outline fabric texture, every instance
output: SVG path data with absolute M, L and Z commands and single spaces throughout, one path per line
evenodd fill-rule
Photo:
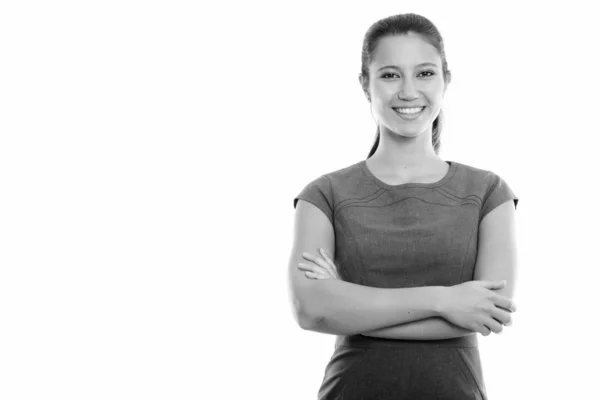
M 519 201 L 505 180 L 495 173 L 453 161 L 446 161 L 450 168 L 442 179 L 433 183 L 410 183 L 391 185 L 380 180 L 369 170 L 365 159 L 350 166 L 323 175 L 309 182 L 294 199 L 295 208 L 299 199 L 312 203 L 327 216 L 335 231 L 335 262 L 341 279 L 357 284 L 382 288 L 404 288 L 424 286 L 451 286 L 472 280 L 477 257 L 478 227 L 484 217 L 502 203 L 512 200 L 516 208 Z M 460 338 L 426 341 L 393 340 L 368 337 L 363 335 L 337 336 L 333 355 L 325 370 L 325 375 L 319 393 L 319 400 L 344 399 L 487 399 L 477 344 L 477 337 L 474 333 Z

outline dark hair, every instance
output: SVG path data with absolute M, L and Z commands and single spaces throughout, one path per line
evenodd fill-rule
M 369 81 L 369 72 L 368 67 L 371 61 L 380 39 L 385 36 L 400 35 L 407 34 L 411 32 L 421 35 L 423 39 L 435 47 L 438 51 L 441 57 L 444 81 L 449 84 L 451 78 L 451 74 L 448 68 L 444 48 L 443 40 L 440 33 L 433 23 L 425 17 L 411 13 L 399 14 L 382 19 L 373 24 L 366 33 L 363 41 L 362 54 L 361 76 L 363 77 L 363 90 L 367 92 Z M 432 124 L 432 140 L 434 149 L 437 155 L 440 147 L 440 136 L 442 128 L 442 110 Z M 380 133 L 379 126 L 377 128 L 375 142 L 367 158 L 370 158 L 375 152 L 379 143 Z

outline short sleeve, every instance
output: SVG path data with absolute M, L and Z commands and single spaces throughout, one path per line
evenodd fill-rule
M 325 175 L 323 175 L 307 184 L 302 190 L 294 199 L 294 208 L 296 208 L 298 199 L 301 199 L 311 203 L 320 209 L 328 218 L 334 227 L 333 210 L 333 196 L 331 183 Z
M 509 200 L 513 200 L 516 209 L 519 200 L 507 183 L 506 181 L 496 174 L 493 174 L 494 178 L 493 183 L 484 198 L 480 214 L 480 221 L 491 211 L 501 204 Z

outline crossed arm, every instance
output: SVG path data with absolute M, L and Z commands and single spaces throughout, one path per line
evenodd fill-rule
M 506 280 L 508 284 L 503 288 L 496 292 L 511 299 L 512 299 L 515 285 L 516 274 L 517 256 L 515 233 L 515 210 L 512 199 L 500 205 L 486 215 L 480 224 L 479 231 L 477 259 L 474 272 L 474 280 L 487 280 L 491 281 Z M 416 340 L 433 340 L 453 338 L 470 334 L 475 332 L 455 325 L 440 317 L 433 317 L 361 333 L 365 336 L 393 339 Z
M 454 338 L 474 333 L 474 331 L 462 328 L 447 321 L 439 316 L 397 325 L 362 333 L 362 335 L 367 336 L 392 339 L 417 340 L 434 340 Z
M 503 289 L 496 291 L 500 294 L 512 299 L 515 285 L 517 258 L 515 227 L 515 208 L 512 200 L 501 204 L 485 216 L 480 224 L 479 231 L 477 260 L 475 265 L 474 280 L 487 280 L 491 281 L 506 280 L 507 284 Z M 362 335 L 382 338 L 416 340 L 432 340 L 454 338 L 475 332 L 455 325 L 440 317 L 434 317 L 362 333 Z

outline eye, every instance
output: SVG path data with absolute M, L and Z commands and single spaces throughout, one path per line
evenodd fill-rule
M 397 74 L 391 73 L 386 73 L 384 74 L 380 77 L 385 78 L 387 77 L 385 76 L 394 75 L 398 76 Z
M 435 75 L 434 71 L 428 70 L 426 71 L 421 72 L 421 74 L 429 74 L 424 76 L 426 77 L 429 77 Z

